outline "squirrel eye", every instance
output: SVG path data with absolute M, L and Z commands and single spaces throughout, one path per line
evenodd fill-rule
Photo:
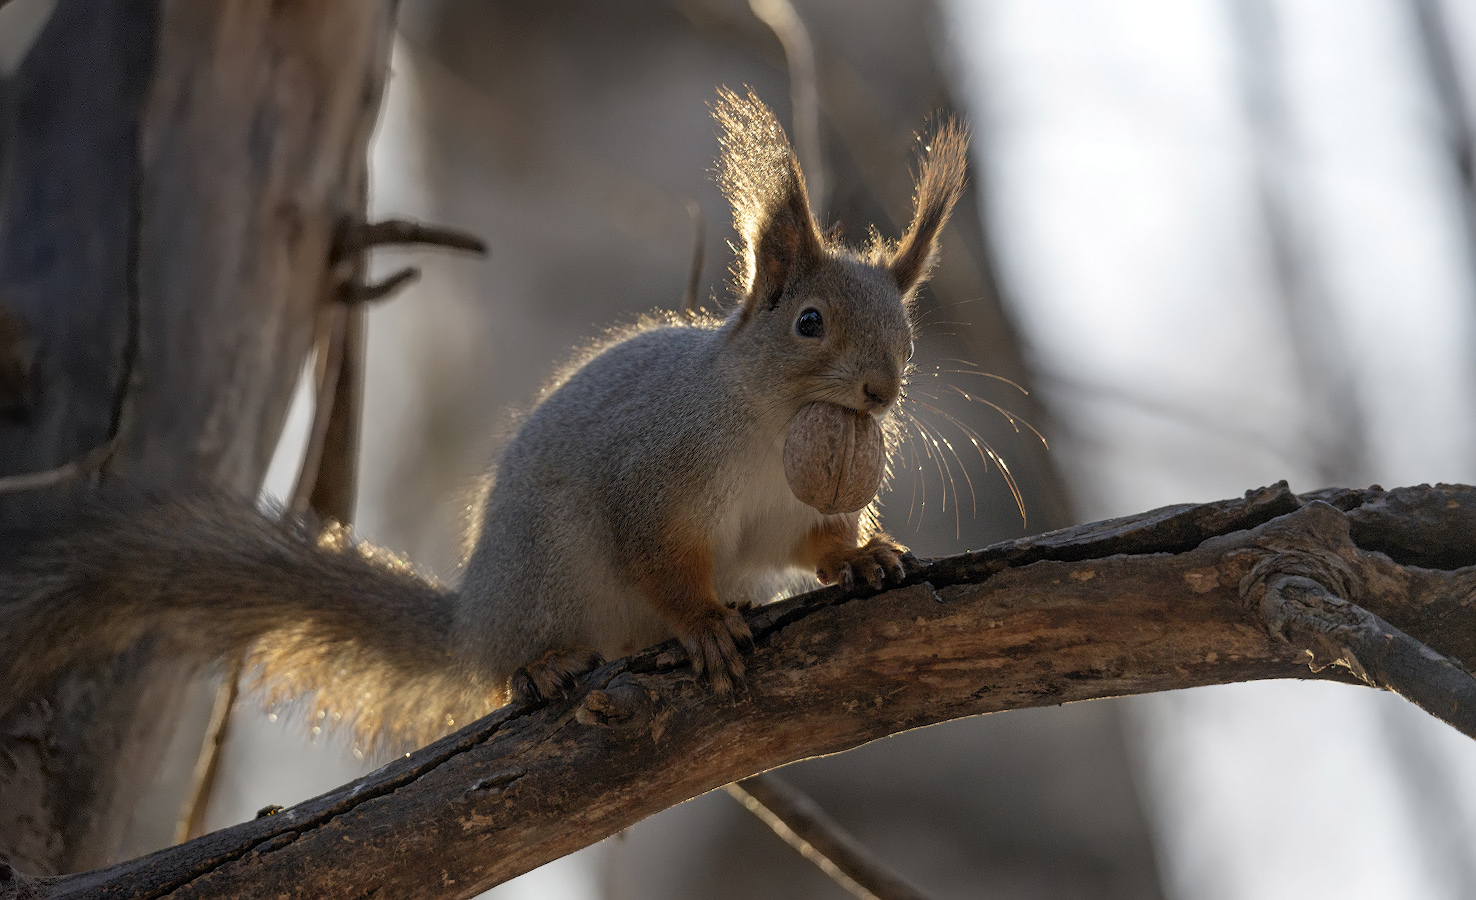
M 801 312 L 796 320 L 795 327 L 796 333 L 803 337 L 810 338 L 819 338 L 823 336 L 824 330 L 823 320 L 819 311 L 813 308 L 807 308 Z

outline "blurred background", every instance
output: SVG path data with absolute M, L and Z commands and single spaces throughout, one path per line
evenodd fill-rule
M 913 411 L 927 426 L 905 447 L 883 510 L 888 529 L 926 556 L 1166 504 L 1214 500 L 1286 478 L 1295 490 L 1476 479 L 1476 181 L 1476 5 L 1464 0 L 649 0 L 642 2 L 405 0 L 387 101 L 374 147 L 375 214 L 420 218 L 473 231 L 493 248 L 487 261 L 415 255 L 426 277 L 371 315 L 359 531 L 454 580 L 467 504 L 510 419 L 572 350 L 609 326 L 682 301 L 696 241 L 705 251 L 699 299 L 712 309 L 728 303 L 729 215 L 710 178 L 718 143 L 707 109 L 718 85 L 752 85 L 787 125 L 813 123 L 819 142 L 807 164 L 819 217 L 859 242 L 870 224 L 895 237 L 908 216 L 916 138 L 937 113 L 957 115 L 974 130 L 972 187 L 943 238 L 943 263 L 923 297 Z M 1476 896 L 1476 745 L 1392 696 L 1334 685 L 1271 682 L 1017 712 L 935 726 L 783 770 L 890 865 L 937 898 L 1467 898 Z M 721 792 L 691 801 L 492 892 L 500 898 L 843 898 L 842 892 Z M 208 824 L 217 828 L 313 795 L 368 769 L 341 743 L 307 738 L 242 706 L 232 730 Z M 267 490 L 289 491 L 309 406 L 297 407 Z M 1006 459 L 1023 502 L 974 444 L 976 438 Z M 385 252 L 375 262 L 384 273 L 413 259 Z M 1043 443 L 995 406 L 1040 429 Z

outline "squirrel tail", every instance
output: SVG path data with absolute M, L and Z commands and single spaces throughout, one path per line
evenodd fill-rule
M 242 659 L 244 687 L 262 692 L 269 703 L 313 693 L 307 715 L 313 728 L 349 724 L 366 747 L 428 740 L 493 709 L 505 700 L 505 686 L 486 684 L 447 655 L 455 593 L 414 573 L 408 564 L 367 544 L 354 542 L 343 528 L 321 529 L 302 519 L 271 516 L 239 500 L 203 493 L 186 497 L 97 498 L 56 536 L 36 539 L 0 561 L 0 713 L 39 692 L 64 671 L 78 665 L 102 665 L 146 638 L 160 651 L 206 666 L 222 659 Z

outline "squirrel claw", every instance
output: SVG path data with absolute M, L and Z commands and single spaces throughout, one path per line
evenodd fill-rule
M 513 701 L 523 703 L 568 697 L 576 687 L 578 679 L 603 663 L 603 658 L 596 652 L 581 645 L 548 652 L 534 662 L 517 670 L 511 678 L 511 690 Z
M 848 563 L 842 565 L 839 581 L 842 587 L 848 591 L 854 588 L 855 584 L 855 580 L 853 567 Z
M 724 606 L 718 615 L 703 620 L 688 633 L 679 637 L 686 651 L 695 673 L 709 682 L 718 695 L 723 696 L 731 693 L 736 683 L 742 680 L 745 670 L 742 653 L 752 649 L 753 641 L 750 629 L 740 613 L 734 608 Z
M 904 548 L 883 535 L 878 535 L 862 546 L 834 553 L 817 568 L 816 576 L 823 584 L 838 584 L 847 591 L 854 588 L 858 580 L 864 581 L 871 589 L 880 590 L 890 583 L 900 583 L 907 577 L 909 564 L 916 566 L 916 559 Z

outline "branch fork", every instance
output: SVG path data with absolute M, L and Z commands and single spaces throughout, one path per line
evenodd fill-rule
M 1324 501 L 1313 501 L 1298 511 L 1263 526 L 1257 539 L 1259 559 L 1241 581 L 1241 597 L 1258 612 L 1273 639 L 1301 648 L 1307 655 L 1309 669 L 1316 674 L 1331 666 L 1343 667 L 1368 686 L 1394 691 L 1469 736 L 1476 737 L 1476 680 L 1459 662 L 1436 651 L 1359 604 L 1367 587 L 1359 569 L 1385 569 L 1397 567 L 1386 555 L 1363 552 L 1352 541 L 1350 524 L 1345 514 Z M 1399 578 L 1380 580 L 1397 583 Z
M 392 219 L 375 222 L 344 219 L 336 229 L 330 253 L 330 264 L 335 265 L 351 263 L 362 272 L 362 255 L 373 247 L 418 245 L 440 247 L 484 255 L 488 252 L 485 242 L 470 233 L 451 228 L 403 219 Z M 344 304 L 360 304 L 386 299 L 417 280 L 422 275 L 418 267 L 404 267 L 376 283 L 366 283 L 355 277 L 347 278 L 340 287 L 336 299 Z

